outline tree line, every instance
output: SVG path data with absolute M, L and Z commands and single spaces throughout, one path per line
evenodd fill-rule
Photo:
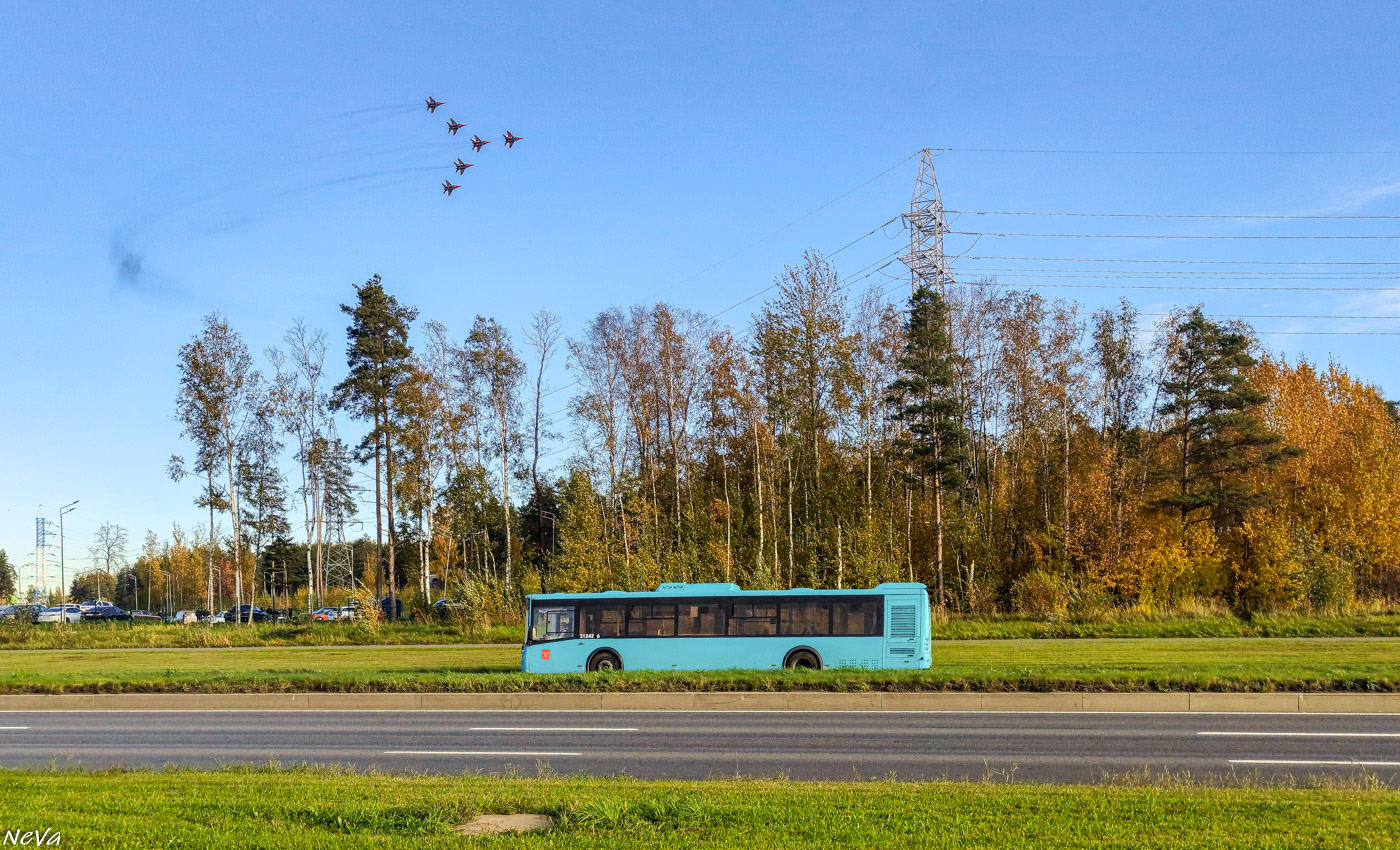
M 277 593 L 312 604 L 325 599 L 331 530 L 356 538 L 358 577 L 379 596 L 427 600 L 468 595 L 509 614 L 526 592 L 650 588 L 663 581 L 733 581 L 747 587 L 852 587 L 899 580 L 926 581 L 940 605 L 972 612 L 1018 609 L 1052 615 L 1113 606 L 1160 608 L 1206 598 L 1240 609 L 1335 608 L 1400 592 L 1400 432 L 1395 405 L 1339 365 L 1289 361 L 1265 351 L 1248 325 L 1183 308 L 1148 330 L 1129 301 L 1091 313 L 1077 303 L 999 287 L 995 279 L 915 289 L 908 300 L 891 301 L 878 287 L 852 294 L 825 258 L 811 252 L 777 277 L 775 295 L 740 329 L 666 303 L 605 308 L 566 340 L 558 317 L 540 310 L 519 336 L 483 315 L 457 335 L 394 298 L 377 275 L 356 288 L 346 314 L 345 369 L 329 368 L 326 335 L 299 321 L 258 360 L 223 316 L 212 313 L 179 353 L 176 416 L 192 451 L 170 459 L 172 479 L 192 478 L 209 523 L 181 558 L 201 562 L 185 585 L 202 587 L 207 605 Z M 148 582 L 172 581 L 168 560 L 146 551 Z M 550 388 L 551 366 L 562 359 L 574 384 Z M 356 516 L 373 514 L 373 537 L 348 532 Z M 362 437 L 350 444 L 337 434 L 345 419 L 358 423 Z

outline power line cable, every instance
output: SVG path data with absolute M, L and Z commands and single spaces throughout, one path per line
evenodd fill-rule
M 1400 239 L 1400 235 L 1391 234 L 1373 235 L 1209 235 L 1183 234 L 1099 234 L 960 231 L 948 230 L 948 234 L 984 237 L 1069 238 L 1117 239 L 1209 240 L 1385 240 Z
M 1181 291 L 1301 291 L 1324 292 L 1377 292 L 1400 291 L 1400 286 L 1382 287 L 1362 287 L 1354 286 L 1332 287 L 1300 286 L 1215 286 L 1193 285 L 1162 285 L 1105 283 L 1101 284 L 1085 283 L 1037 283 L 1029 282 L 1018 285 L 1036 288 L 1123 289 Z M 996 285 L 996 280 L 980 281 L 965 281 L 957 281 L 963 285 Z M 1014 277 L 1014 275 L 1000 275 L 999 277 Z M 1042 277 L 1034 274 L 1025 277 Z
M 1351 266 L 1355 265 L 1370 266 L 1400 266 L 1400 261 L 1299 261 L 1277 260 L 1200 260 L 1178 259 L 1135 259 L 1036 257 L 979 255 L 963 257 L 966 259 L 1037 262 L 1074 262 L 1150 264 L 1233 265 L 1297 265 L 1320 266 Z
M 1308 273 L 1290 274 L 1270 273 L 1262 270 L 1204 273 L 1164 271 L 1137 271 L 1125 269 L 1046 269 L 1015 267 L 971 267 L 966 266 L 955 269 L 966 273 L 989 274 L 1002 274 L 1012 276 L 1081 277 L 1091 279 L 1182 279 L 1217 280 L 1400 280 L 1400 274 L 1336 274 Z
M 1106 218 L 1160 219 L 1218 219 L 1241 220 L 1393 220 L 1400 219 L 1400 215 L 1295 215 L 1273 214 L 1176 214 L 1154 213 L 1102 213 L 1033 211 L 944 210 L 949 214 L 1016 216 Z
M 902 214 L 890 218 L 861 236 L 851 241 L 831 252 L 823 255 L 828 258 L 833 257 L 839 254 L 858 243 L 868 238 L 878 232 L 883 233 L 884 229 L 888 227 L 892 223 L 901 219 L 902 218 Z M 731 258 L 756 245 L 764 240 L 760 240 L 754 243 L 738 252 L 708 268 L 699 272 L 687 279 L 687 280 L 692 280 L 709 270 Z M 577 385 L 578 381 L 577 380 L 568 384 L 552 389 L 547 392 L 541 394 L 541 398 L 544 398 L 573 387 Z M 903 164 L 902 162 L 869 180 L 855 188 L 858 189 L 881 176 Z M 852 189 L 843 195 L 824 204 L 823 207 L 828 206 L 846 195 L 848 195 L 856 189 Z M 711 319 L 735 307 L 740 306 L 737 304 L 710 316 Z M 782 230 L 787 228 L 801 220 L 802 219 L 798 219 L 789 224 L 770 235 L 770 236 L 774 235 Z M 773 288 L 772 286 L 769 286 L 754 295 L 761 294 Z M 801 218 L 804 218 L 822 208 L 820 207 L 814 210 Z M 674 284 L 661 292 L 664 292 L 668 291 L 678 284 Z M 755 296 L 750 296 L 750 298 L 744 300 L 750 300 Z M 903 161 L 906 161 L 914 155 L 910 155 L 912 156 Z M 770 237 L 764 237 L 765 240 Z M 684 283 L 686 281 L 682 281 L 679 283 Z M 741 301 L 740 304 L 745 303 Z
M 696 278 L 740 255 L 848 196 L 900 167 L 921 153 L 921 151 L 916 151 L 908 156 L 886 169 L 849 190 L 802 215 L 788 223 L 711 265 L 663 290 L 663 294 Z
M 1312 155 L 1400 155 L 1400 151 L 1388 150 L 1226 150 L 1176 150 L 1058 149 L 969 148 L 942 147 L 930 149 L 934 152 L 1044 154 L 1109 155 L 1172 155 L 1195 156 L 1289 156 Z

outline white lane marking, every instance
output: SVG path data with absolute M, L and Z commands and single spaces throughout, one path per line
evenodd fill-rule
M 1281 731 L 1197 731 L 1199 736 L 1238 736 L 1261 737 L 1310 737 L 1333 738 L 1400 738 L 1400 733 L 1341 732 L 1303 732 Z
M 0 726 L 0 730 L 26 730 L 30 728 L 29 726 Z
M 1335 765 L 1349 767 L 1400 767 L 1400 762 L 1363 762 L 1357 759 L 1317 759 L 1313 760 L 1299 759 L 1230 759 L 1231 765 Z
M 456 756 L 581 756 L 580 752 L 510 751 L 384 751 L 383 754 Z
M 469 727 L 468 731 L 511 732 L 634 732 L 639 731 L 639 727 L 514 727 L 498 726 L 490 727 L 485 726 L 481 727 Z

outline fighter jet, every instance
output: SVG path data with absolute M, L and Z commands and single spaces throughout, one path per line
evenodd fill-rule
M 455 184 L 451 184 L 450 181 L 444 180 L 442 185 L 443 193 L 450 196 L 454 190 L 460 188 L 460 186 Z
M 512 148 L 515 142 L 522 140 L 524 138 L 513 135 L 510 131 L 507 131 L 504 136 L 504 142 L 508 148 Z
M 464 127 L 466 125 L 455 122 L 455 119 L 450 119 L 447 123 L 448 129 L 451 134 L 455 136 L 458 130 Z
M 436 108 L 444 104 L 444 102 L 436 101 L 431 96 L 425 100 L 427 107 L 427 111 L 430 113 L 434 113 Z
M 473 167 L 473 163 L 466 163 L 459 157 L 454 164 L 457 174 L 464 174 L 467 168 Z
M 492 142 L 480 139 L 478 135 L 474 135 L 471 140 L 473 151 L 480 151 L 483 146 Z

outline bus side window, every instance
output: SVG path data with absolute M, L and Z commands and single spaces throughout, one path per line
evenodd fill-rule
M 773 636 L 778 634 L 778 605 L 773 602 L 763 602 L 761 603 L 736 603 L 731 605 L 727 633 L 732 636 Z
M 784 636 L 824 636 L 831 633 L 831 610 L 827 601 L 820 599 L 784 599 L 781 604 L 780 630 Z
M 627 633 L 628 637 L 645 637 L 674 636 L 676 632 L 676 605 L 633 605 L 628 608 Z
M 580 634 L 598 638 L 614 638 L 624 636 L 625 607 L 621 605 L 590 604 L 581 607 L 581 623 Z
M 712 601 L 700 601 L 679 603 L 679 612 L 677 622 L 677 634 L 689 636 L 715 636 L 725 634 L 724 623 L 724 607 L 721 603 Z
M 877 636 L 882 634 L 880 623 L 880 613 L 883 607 L 883 598 L 878 597 L 838 600 L 833 603 L 833 613 L 832 634 L 842 636 Z

